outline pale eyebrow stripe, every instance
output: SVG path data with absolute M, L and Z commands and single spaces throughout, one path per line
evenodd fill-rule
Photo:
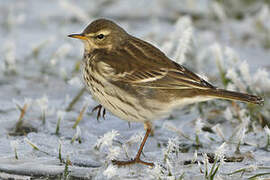
M 111 33 L 111 30 L 106 29 L 102 29 L 104 30 L 101 30 L 95 33 L 95 35 L 97 35 L 102 34 L 106 36 L 107 35 Z
M 87 36 L 92 37 L 96 36 L 100 34 L 103 34 L 105 36 L 111 33 L 111 31 L 106 29 L 102 29 L 104 30 L 101 30 L 95 33 L 91 33 L 87 34 Z
M 85 34 L 90 37 L 92 37 L 96 35 L 93 33 L 88 33 L 90 34 Z

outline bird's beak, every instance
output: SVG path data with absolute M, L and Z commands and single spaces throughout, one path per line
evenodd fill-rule
M 80 39 L 85 40 L 87 40 L 87 37 L 83 34 L 72 34 L 68 35 L 68 37 Z

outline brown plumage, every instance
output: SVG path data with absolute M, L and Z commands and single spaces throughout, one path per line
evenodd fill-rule
M 257 104 L 262 104 L 263 100 L 261 97 L 219 89 L 214 86 L 186 68 L 169 59 L 165 54 L 151 44 L 130 35 L 124 30 L 113 22 L 105 19 L 100 19 L 93 22 L 80 34 L 75 34 L 68 36 L 70 37 L 82 39 L 85 45 L 85 49 L 83 63 L 83 77 L 87 87 L 94 98 L 104 107 L 123 120 L 141 122 L 145 124 L 147 132 L 135 159 L 128 161 L 112 161 L 116 164 L 121 165 L 126 165 L 134 163 L 142 163 L 148 165 L 153 165 L 153 163 L 148 163 L 140 160 L 140 155 L 144 144 L 151 130 L 151 122 L 167 115 L 175 108 L 192 103 L 209 100 L 217 98 L 222 99 L 237 100 Z

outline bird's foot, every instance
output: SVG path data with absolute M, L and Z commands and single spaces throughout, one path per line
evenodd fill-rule
M 123 166 L 130 165 L 138 163 L 150 166 L 154 166 L 154 163 L 142 161 L 141 159 L 137 158 L 133 159 L 132 159 L 128 161 L 124 161 L 112 160 L 112 163 L 115 165 L 119 166 Z
M 154 165 L 154 163 L 142 161 L 140 158 L 144 145 L 151 131 L 151 123 L 148 122 L 144 124 L 146 129 L 146 132 L 142 142 L 135 158 L 128 161 L 124 161 L 112 160 L 112 162 L 114 165 L 123 166 L 130 165 L 138 163 L 153 167 Z
M 92 109 L 92 114 L 94 111 L 98 111 L 97 116 L 97 120 L 98 122 L 101 115 L 102 107 L 103 109 L 102 115 L 103 119 L 105 119 L 106 109 L 101 106 L 103 105 L 100 104 L 98 105 Z

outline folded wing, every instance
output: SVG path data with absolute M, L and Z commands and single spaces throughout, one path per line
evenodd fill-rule
M 168 62 L 165 64 L 161 64 L 153 63 L 153 61 L 143 61 L 143 63 L 138 63 L 136 58 L 130 60 L 131 56 L 127 57 L 130 59 L 125 59 L 125 56 L 113 55 L 112 54 L 108 55 L 102 54 L 101 59 L 97 55 L 95 59 L 99 65 L 100 72 L 111 81 L 116 81 L 126 83 L 133 86 L 162 89 L 190 89 L 194 88 L 199 89 L 215 89 L 215 87 L 192 72 L 186 68 L 168 59 Z

